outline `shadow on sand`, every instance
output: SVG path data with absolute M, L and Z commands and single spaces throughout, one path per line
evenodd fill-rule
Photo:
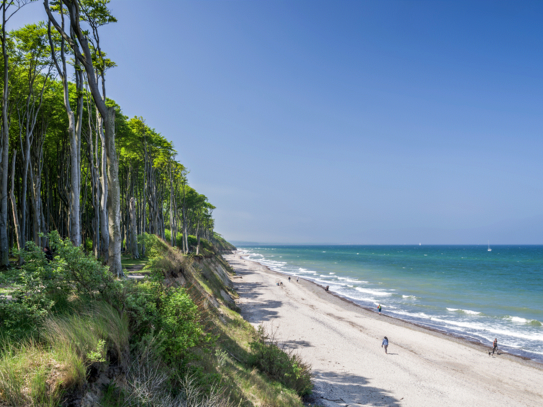
M 326 406 L 332 406 L 336 405 L 343 406 L 347 405 L 353 407 L 358 405 L 362 405 L 400 407 L 400 400 L 390 395 L 389 391 L 384 389 L 372 386 L 366 378 L 348 373 L 338 373 L 315 370 L 314 373 L 314 380 L 315 386 L 312 398 L 314 402 L 320 402 Z

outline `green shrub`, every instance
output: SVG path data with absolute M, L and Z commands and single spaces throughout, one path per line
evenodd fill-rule
M 181 248 L 182 246 L 182 233 L 179 233 L 178 231 L 174 244 L 175 242 L 175 247 Z M 171 232 L 169 229 L 165 229 L 165 240 L 170 243 L 171 243 Z
M 165 241 L 156 235 L 148 233 L 143 234 L 138 236 L 138 244 L 145 244 L 145 255 L 150 259 L 160 258 L 163 254 L 167 253 L 171 246 Z
M 187 349 L 200 345 L 209 340 L 209 336 L 206 335 L 200 322 L 200 314 L 197 306 L 183 288 L 170 288 L 165 297 L 160 312 L 160 331 L 157 332 L 162 356 L 166 362 L 178 363 L 180 359 L 187 356 Z
M 310 365 L 302 361 L 301 357 L 291 351 L 286 351 L 280 348 L 278 343 L 275 339 L 274 334 L 268 335 L 262 327 L 258 327 L 257 338 L 249 344 L 252 352 L 250 363 L 271 378 L 294 390 L 298 395 L 303 396 L 310 394 L 312 389 L 311 376 L 311 369 Z
M 76 298 L 82 303 L 103 300 L 116 308 L 122 304 L 123 288 L 122 283 L 116 280 L 107 267 L 104 266 L 91 255 L 86 255 L 81 247 L 74 247 L 69 239 L 62 240 L 55 230 L 48 235 L 49 245 L 54 253 L 54 258 L 51 262 L 46 259 L 43 250 L 32 242 L 27 242 L 25 249 L 17 253 L 24 259 L 24 264 L 18 272 L 17 287 L 12 293 L 13 301 L 0 300 L 0 329 L 3 335 L 10 337 L 19 337 L 36 333 L 45 317 L 50 315 L 52 311 L 59 311 L 68 307 Z
M 159 311 L 165 295 L 165 290 L 163 284 L 157 281 L 145 281 L 141 283 L 132 285 L 131 289 L 128 290 L 125 301 L 125 310 L 130 320 L 130 328 L 133 342 L 138 342 L 145 336 L 150 334 L 159 326 Z
M 146 281 L 135 286 L 126 296 L 126 311 L 130 318 L 130 325 L 134 344 L 152 338 L 157 342 L 158 352 L 165 362 L 177 365 L 187 357 L 189 349 L 209 342 L 209 338 L 204 332 L 203 327 L 200 322 L 200 314 L 198 308 L 184 288 L 165 288 L 163 284 L 155 281 Z

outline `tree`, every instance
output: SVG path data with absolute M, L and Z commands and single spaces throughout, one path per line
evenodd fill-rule
M 51 11 L 48 0 L 44 0 L 44 5 L 49 19 L 73 50 L 76 60 L 85 68 L 89 88 L 96 106 L 104 122 L 105 132 L 105 148 L 107 160 L 108 202 L 109 231 L 110 239 L 108 264 L 111 271 L 119 276 L 123 275 L 121 260 L 121 250 L 122 238 L 120 230 L 121 217 L 120 212 L 120 190 L 118 172 L 118 164 L 115 145 L 115 108 L 106 106 L 105 93 L 105 84 L 102 80 L 103 96 L 100 92 L 97 72 L 95 68 L 88 39 L 81 27 L 81 8 L 78 0 L 61 0 L 66 7 L 70 22 L 70 32 L 73 36 L 68 36 L 63 28 L 58 24 Z M 102 6 L 108 4 L 108 0 L 96 1 L 99 6 L 96 10 L 96 14 L 86 13 L 87 17 L 91 16 L 90 24 L 93 28 L 93 33 L 97 36 L 99 26 L 114 21 L 107 8 Z M 85 7 L 89 6 L 90 2 L 84 2 Z M 96 36 L 96 41 L 99 47 L 99 40 Z

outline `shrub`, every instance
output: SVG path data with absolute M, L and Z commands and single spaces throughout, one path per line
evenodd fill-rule
M 27 242 L 25 249 L 18 253 L 25 261 L 18 274 L 18 287 L 12 293 L 13 301 L 0 300 L 0 328 L 3 334 L 9 337 L 19 337 L 36 333 L 45 318 L 54 310 L 65 308 L 70 304 L 70 299 L 78 299 L 84 302 L 103 300 L 115 307 L 119 307 L 123 293 L 122 283 L 116 280 L 107 267 L 104 266 L 91 255 L 86 255 L 81 247 L 74 247 L 69 239 L 63 240 L 56 231 L 48 234 L 49 245 L 53 249 L 55 256 L 52 261 L 48 261 L 40 247 L 31 242 Z
M 134 343 L 154 338 L 158 344 L 158 352 L 166 363 L 177 365 L 187 357 L 189 349 L 209 342 L 209 337 L 204 332 L 203 327 L 200 322 L 201 317 L 198 308 L 184 288 L 165 288 L 161 283 L 154 281 L 148 281 L 137 285 L 126 295 L 126 311 L 130 317 L 130 324 Z
M 151 334 L 159 325 L 159 312 L 165 293 L 164 286 L 159 281 L 145 281 L 138 284 L 133 284 L 128 291 L 125 300 L 125 310 L 130 320 L 130 330 L 134 341 L 138 342 L 143 336 Z
M 263 328 L 259 327 L 257 334 L 257 338 L 249 344 L 252 352 L 250 363 L 271 378 L 294 390 L 298 395 L 303 396 L 310 394 L 312 389 L 311 376 L 311 369 L 310 365 L 302 361 L 301 357 L 290 350 L 287 351 L 281 348 L 275 338 L 275 332 L 272 331 L 271 335 L 267 334 Z
M 175 247 L 181 248 L 182 246 L 182 233 L 180 233 L 178 232 L 176 237 L 175 238 Z M 164 232 L 165 236 L 165 240 L 168 242 L 171 242 L 171 231 L 167 229 L 166 228 Z
M 158 331 L 158 337 L 160 344 L 161 353 L 165 361 L 176 363 L 182 358 L 187 356 L 188 349 L 199 345 L 209 340 L 209 336 L 205 335 L 202 325 L 200 323 L 200 316 L 197 305 L 193 302 L 188 293 L 182 288 L 170 288 L 165 296 L 160 313 L 160 331 Z

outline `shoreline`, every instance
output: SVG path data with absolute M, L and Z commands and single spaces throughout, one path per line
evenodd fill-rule
M 325 291 L 321 285 L 306 279 L 288 282 L 288 275 L 273 270 L 256 262 L 240 258 L 240 252 L 224 256 L 240 277 L 233 281 L 240 298 L 238 302 L 243 317 L 254 326 L 261 325 L 276 332 L 278 340 L 287 348 L 296 352 L 314 368 L 314 400 L 327 407 L 368 405 L 407 406 L 457 406 L 461 405 L 480 406 L 540 406 L 543 402 L 543 391 L 538 384 L 543 382 L 543 365 L 532 360 L 506 353 L 488 356 L 489 347 L 482 344 L 387 315 L 379 315 L 375 312 L 335 293 Z M 384 334 L 391 340 L 388 356 L 380 346 Z M 283 281 L 283 285 L 278 288 L 277 281 Z
M 316 282 L 306 278 L 300 277 L 300 281 L 313 285 L 317 288 L 341 301 L 343 301 L 368 313 L 374 317 L 383 318 L 388 318 L 390 323 L 402 326 L 408 325 L 413 328 L 429 334 L 435 335 L 444 339 L 456 341 L 465 345 L 475 348 L 484 352 L 492 349 L 491 345 L 486 345 L 475 339 L 471 339 L 457 334 L 419 324 L 415 322 L 402 319 L 398 317 L 385 314 L 380 315 L 371 308 L 365 306 L 357 303 L 353 300 L 343 296 L 338 293 L 331 291 L 326 291 L 324 286 Z M 514 361 L 538 369 L 543 370 L 543 362 L 524 356 L 515 354 L 500 350 L 499 357 L 511 358 Z M 273 269 L 256 261 L 243 258 L 245 261 L 253 263 L 265 268 L 270 272 L 288 278 L 290 275 Z M 236 251 L 236 255 L 240 255 Z
M 426 325 L 386 314 L 381 314 L 380 317 L 385 317 L 391 319 L 392 323 L 399 324 L 407 324 L 430 333 L 440 335 L 445 338 L 458 341 L 463 342 L 467 345 L 476 347 L 481 350 L 492 350 L 491 341 L 487 346 L 479 340 L 448 331 L 445 329 L 434 328 Z M 341 294 L 331 291 L 325 291 L 325 286 L 308 278 L 298 277 L 307 283 L 313 284 L 323 290 L 324 292 L 374 315 L 378 315 L 373 308 L 368 307 L 358 303 L 353 299 L 341 295 Z M 502 350 L 500 350 L 500 356 L 512 358 L 520 363 L 524 363 L 538 369 L 543 369 L 543 359 L 540 360 Z M 271 269 L 269 266 L 262 264 L 257 261 L 251 260 L 244 258 L 245 261 L 251 262 L 265 268 L 269 271 L 288 278 L 290 274 Z M 237 248 L 234 255 L 242 256 Z

